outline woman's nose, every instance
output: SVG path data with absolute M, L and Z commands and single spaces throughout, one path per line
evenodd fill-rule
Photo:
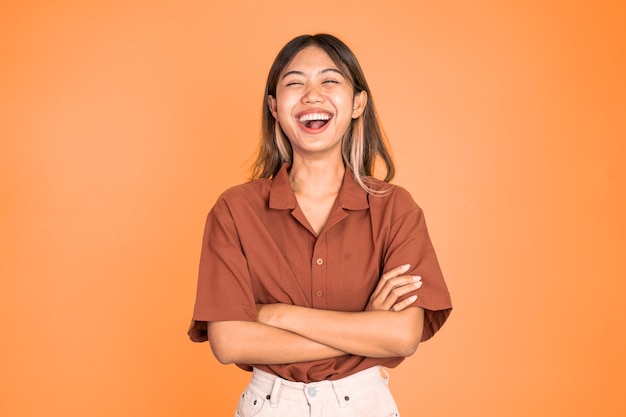
M 323 95 L 320 90 L 319 86 L 313 85 L 312 84 L 306 91 L 303 97 L 303 102 L 306 103 L 318 103 L 323 101 L 324 100 Z

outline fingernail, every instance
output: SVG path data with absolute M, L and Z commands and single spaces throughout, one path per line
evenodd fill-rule
M 421 281 L 421 276 L 414 276 L 412 277 L 414 281 Z
M 415 302 L 417 299 L 418 298 L 417 295 L 414 295 L 408 298 L 410 301 L 410 303 Z
M 414 287 L 417 287 L 418 288 L 422 286 L 422 282 L 421 281 L 417 281 L 413 283 Z
M 407 270 L 410 268 L 410 264 L 405 264 L 404 266 L 403 264 L 401 268 L 406 271 Z

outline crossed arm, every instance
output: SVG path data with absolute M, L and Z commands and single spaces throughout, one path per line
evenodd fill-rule
M 397 301 L 404 295 L 420 287 L 421 278 L 403 274 L 410 268 L 406 264 L 383 274 L 364 312 L 347 312 L 323 310 L 284 304 L 258 305 L 258 318 L 256 322 L 236 321 L 212 322 L 208 324 L 208 334 L 213 352 L 218 360 L 223 363 L 284 364 L 331 358 L 349 354 L 370 357 L 406 357 L 414 353 L 421 338 L 423 322 L 423 309 L 410 306 L 416 301 L 416 296 Z

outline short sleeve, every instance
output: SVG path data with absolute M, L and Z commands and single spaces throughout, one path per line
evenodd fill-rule
M 203 238 L 200 260 L 195 304 L 193 314 L 192 322 L 188 332 L 190 339 L 195 342 L 203 342 L 208 340 L 207 329 L 207 323 L 213 321 L 255 321 L 257 313 L 246 259 L 241 248 L 236 226 L 227 203 L 224 199 L 220 198 L 207 217 Z
M 417 295 L 419 299 L 412 305 L 422 307 L 425 311 L 422 341 L 430 339 L 445 323 L 452 310 L 451 298 L 427 230 L 425 219 L 421 208 L 417 205 L 406 191 L 400 188 L 397 193 L 394 210 L 397 214 L 390 228 L 389 239 L 389 245 L 384 257 L 385 271 L 407 263 L 411 265 L 408 274 L 422 276 L 422 287 L 404 296 L 406 298 L 412 295 Z

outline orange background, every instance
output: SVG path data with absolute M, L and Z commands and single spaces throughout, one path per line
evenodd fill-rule
M 86 1 L 3 1 L 0 7 L 0 309 L 0 415 L 4 417 L 230 416 L 249 375 L 232 366 L 219 365 L 206 345 L 190 344 L 185 335 L 192 308 L 201 235 L 205 216 L 221 190 L 245 180 L 258 138 L 263 86 L 272 59 L 285 42 L 300 33 L 332 32 L 347 42 L 362 62 L 399 166 L 396 182 L 407 187 L 424 209 L 456 309 L 440 333 L 391 374 L 391 383 L 404 416 L 623 416 L 626 339 L 624 310 L 626 233 L 625 160 L 626 68 L 625 3 L 621 1 L 386 1 L 382 7 L 366 1 L 319 2 Z

